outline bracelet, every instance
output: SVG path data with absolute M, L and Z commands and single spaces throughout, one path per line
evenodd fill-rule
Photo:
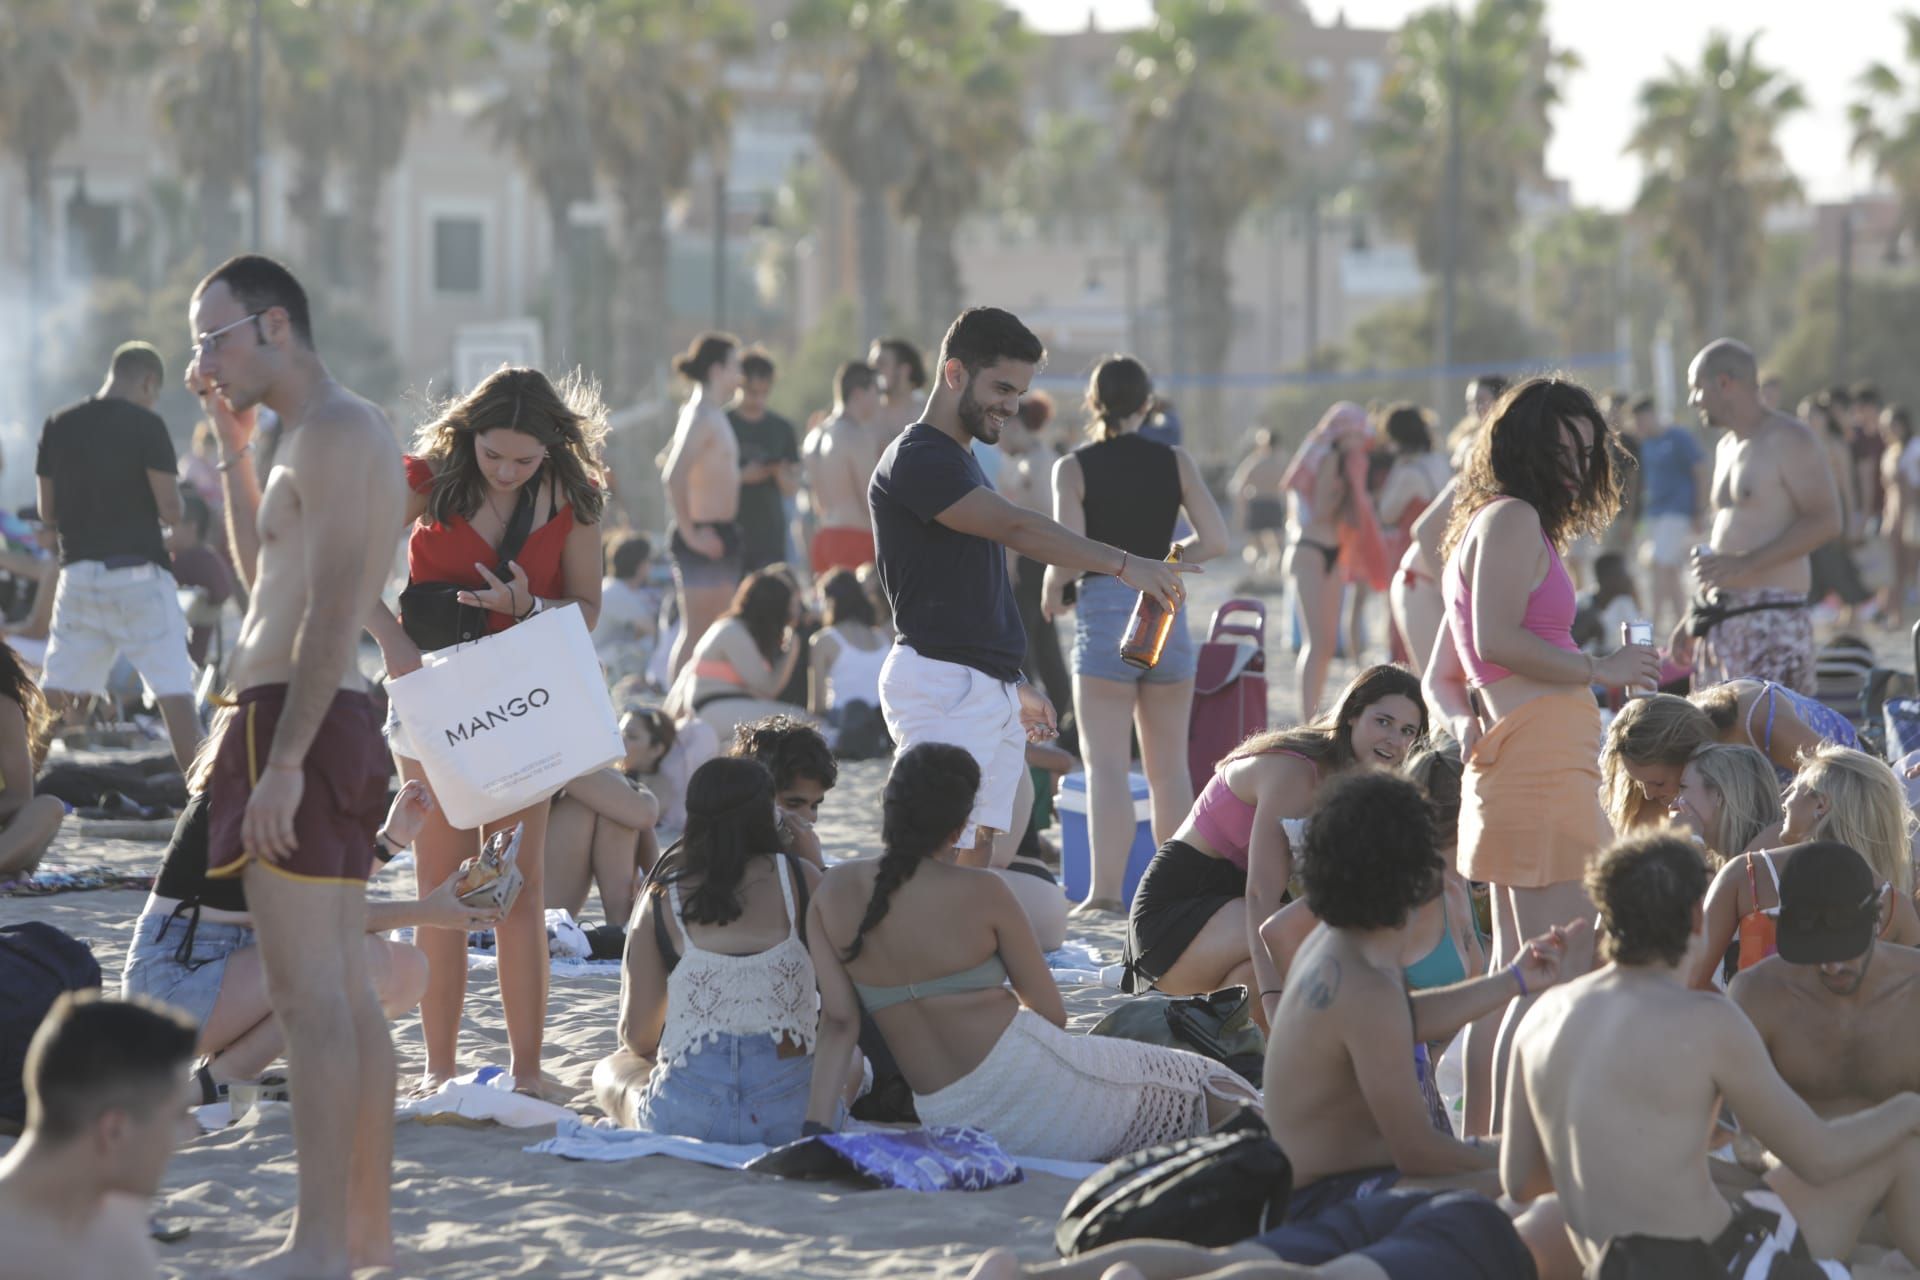
M 515 617 L 516 622 L 525 621 L 540 612 L 541 602 L 539 597 L 530 594 L 530 603 L 527 611 Z
M 1270 995 L 1284 995 L 1284 988 L 1277 988 L 1275 989 L 1262 989 L 1259 994 L 1263 998 Z
M 1513 978 L 1519 990 L 1520 997 L 1524 999 L 1530 997 L 1530 992 L 1518 967 L 1518 960 L 1516 960 L 1507 967 L 1507 971 Z
M 226 459 L 216 463 L 216 471 L 223 473 L 228 472 L 247 455 L 252 452 L 253 445 L 250 441 L 238 451 Z

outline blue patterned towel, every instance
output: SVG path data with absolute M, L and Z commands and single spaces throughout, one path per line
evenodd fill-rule
M 751 1171 L 804 1178 L 853 1178 L 870 1186 L 924 1192 L 955 1190 L 976 1191 L 1023 1181 L 1021 1166 L 984 1131 L 973 1127 L 934 1127 L 914 1130 L 857 1132 L 818 1135 L 776 1148 L 745 1166 Z

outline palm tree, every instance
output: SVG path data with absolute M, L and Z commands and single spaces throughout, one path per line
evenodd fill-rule
M 1392 228 L 1411 237 L 1422 269 L 1435 276 L 1446 266 L 1448 237 L 1446 208 L 1450 75 L 1456 75 L 1462 168 L 1453 242 L 1455 269 L 1470 281 L 1504 259 L 1520 219 L 1520 191 L 1529 180 L 1539 179 L 1549 130 L 1547 110 L 1559 100 L 1561 78 L 1579 63 L 1571 53 L 1551 49 L 1546 37 L 1543 0 L 1481 0 L 1454 25 L 1448 8 L 1425 9 L 1409 18 L 1394 40 L 1392 62 L 1369 136 L 1370 154 L 1378 169 L 1373 192 L 1381 218 Z
M 274 5 L 267 12 L 267 37 L 274 64 L 272 74 L 263 76 L 263 110 L 293 157 L 292 176 L 286 195 L 288 213 L 300 229 L 302 255 L 316 265 L 325 255 L 326 179 L 342 153 L 333 115 L 334 89 L 328 66 L 328 25 L 313 4 Z
M 1641 159 L 1646 170 L 1634 209 L 1653 229 L 1656 252 L 1687 289 L 1697 338 L 1722 337 L 1730 320 L 1743 308 L 1759 263 L 1767 209 L 1798 194 L 1800 186 L 1787 167 L 1776 137 L 1783 122 L 1807 106 L 1798 84 L 1754 57 L 1755 35 L 1737 44 L 1725 33 L 1713 33 L 1694 69 L 1669 61 L 1666 75 L 1643 85 L 1639 97 L 1640 119 L 1625 149 Z
M 503 79 L 496 94 L 482 109 L 477 121 L 513 153 L 546 203 L 552 258 L 548 358 L 559 368 L 578 361 L 572 341 L 573 298 L 571 206 L 594 195 L 594 158 L 583 69 L 590 54 L 596 11 L 591 5 L 564 7 L 541 0 L 519 0 L 503 12 L 505 34 L 523 39 L 545 29 L 538 60 L 499 59 Z
M 431 95 L 447 85 L 462 59 L 465 10 L 453 0 L 309 0 L 327 21 L 328 76 L 334 88 L 332 120 L 348 183 L 346 264 L 348 282 L 370 309 L 376 308 L 383 267 L 382 202 L 386 180 L 403 156 L 408 129 Z
M 912 176 L 920 146 L 900 52 L 903 45 L 911 51 L 941 0 L 892 0 L 878 4 L 860 0 L 798 0 L 788 17 L 786 30 L 803 60 L 822 71 L 826 92 L 813 128 L 821 146 L 855 192 L 861 333 L 880 336 L 887 329 L 888 202 L 892 192 Z
M 1870 159 L 1878 176 L 1890 183 L 1900 204 L 1901 224 L 1889 240 L 1897 240 L 1900 230 L 1920 237 L 1920 14 L 1907 13 L 1900 16 L 1905 32 L 1904 57 L 1915 73 L 1909 82 L 1884 62 L 1873 62 L 1860 77 L 1861 97 L 1848 109 L 1853 131 L 1853 155 Z
M 620 206 L 623 279 L 614 322 L 620 359 L 614 370 L 613 389 L 623 399 L 653 385 L 666 368 L 670 316 L 667 227 L 668 203 L 687 188 L 696 158 L 704 151 L 723 157 L 731 122 L 731 101 L 723 82 L 727 65 L 750 47 L 752 32 L 748 13 L 734 0 L 711 0 L 697 7 L 674 0 L 608 0 L 599 7 L 599 25 L 583 76 L 592 109 L 590 129 L 595 156 Z
M 9 0 L 7 21 L 0 23 L 0 143 L 22 169 L 26 184 L 28 215 L 28 308 L 25 399 L 20 417 L 37 412 L 40 322 L 46 303 L 49 251 L 47 238 L 52 160 L 56 151 L 80 126 L 80 90 L 74 79 L 89 24 L 68 0 Z
M 1021 221 L 1049 239 L 1062 236 L 1078 242 L 1110 222 L 1130 196 L 1112 128 L 1106 123 L 1089 115 L 1047 115 L 1041 119 L 1028 146 L 1013 159 L 1003 190 L 1002 214 Z
M 1166 214 L 1165 273 L 1170 374 L 1202 374 L 1198 425 L 1219 432 L 1218 391 L 1210 376 L 1223 372 L 1233 333 L 1232 286 L 1227 257 L 1236 228 L 1251 205 L 1276 189 L 1282 171 L 1284 114 L 1299 85 L 1280 58 L 1277 24 L 1245 0 L 1157 0 L 1153 25 L 1128 37 L 1121 50 L 1119 86 L 1127 108 L 1124 153 L 1135 175 Z
M 231 207 L 234 192 L 245 184 L 251 164 L 248 119 L 248 6 L 241 0 L 166 0 L 155 15 L 162 49 L 155 90 L 160 122 L 174 144 L 178 166 L 194 192 L 202 265 L 209 268 L 231 248 L 238 231 Z
M 1021 65 L 1033 45 L 1017 14 L 996 0 L 956 0 L 937 9 L 941 25 L 896 48 L 908 66 L 917 142 L 914 167 L 901 196 L 902 212 L 915 223 L 916 308 L 919 334 L 941 334 L 962 306 L 964 293 L 955 242 L 962 219 L 983 201 L 988 177 L 1019 152 L 1025 142 Z

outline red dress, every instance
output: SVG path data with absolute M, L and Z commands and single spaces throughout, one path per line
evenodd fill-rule
M 452 583 L 467 589 L 483 590 L 488 586 L 475 564 L 482 564 L 497 574 L 498 554 L 465 518 L 457 518 L 444 524 L 422 518 L 413 525 L 408 536 L 407 557 L 409 580 L 415 583 Z M 564 598 L 563 548 L 576 522 L 571 504 L 558 508 L 550 520 L 532 531 L 515 560 L 526 574 L 532 594 L 543 599 Z M 426 493 L 431 489 L 435 475 L 426 460 L 410 455 L 404 459 L 408 484 L 415 493 Z M 488 633 L 497 633 L 513 625 L 514 619 L 505 613 L 488 610 Z

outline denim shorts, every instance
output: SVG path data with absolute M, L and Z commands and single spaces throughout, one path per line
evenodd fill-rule
M 123 994 L 145 996 L 180 1008 L 203 1027 L 209 1019 L 220 991 L 228 958 L 233 953 L 255 944 L 255 932 L 250 926 L 195 920 L 191 908 L 174 915 L 151 913 L 141 915 L 123 973 Z
M 1158 664 L 1144 671 L 1121 660 L 1119 649 L 1140 594 L 1113 577 L 1098 574 L 1081 579 L 1074 611 L 1075 633 L 1072 659 L 1073 671 L 1082 676 L 1122 682 L 1173 683 L 1194 679 L 1198 659 L 1189 632 L 1185 605 L 1179 610 Z
M 799 1139 L 807 1111 L 814 1059 L 810 1054 L 781 1058 L 774 1037 L 765 1033 L 741 1036 L 724 1033 L 702 1043 L 679 1062 L 657 1064 L 636 1104 L 636 1126 L 641 1130 L 727 1144 L 782 1144 Z

